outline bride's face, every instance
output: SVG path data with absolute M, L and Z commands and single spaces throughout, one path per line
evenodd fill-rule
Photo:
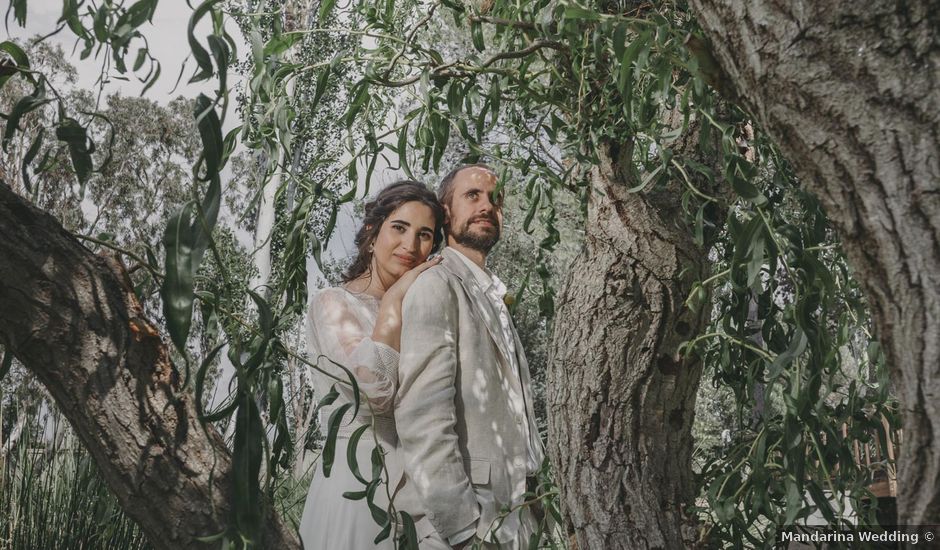
M 398 280 L 403 274 L 426 260 L 433 246 L 435 223 L 435 219 L 431 208 L 420 202 L 413 201 L 402 204 L 385 219 L 373 244 L 373 263 L 381 280 L 390 284 Z

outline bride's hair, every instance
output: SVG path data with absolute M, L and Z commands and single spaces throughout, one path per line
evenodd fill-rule
M 427 205 L 431 210 L 435 219 L 435 225 L 432 251 L 436 251 L 443 239 L 444 210 L 434 193 L 421 183 L 411 180 L 403 180 L 388 185 L 371 201 L 365 204 L 365 214 L 362 225 L 356 235 L 354 243 L 359 251 L 352 263 L 341 277 L 344 283 L 354 280 L 370 269 L 372 257 L 371 246 L 377 238 L 382 225 L 389 215 L 402 205 L 409 202 L 417 202 Z

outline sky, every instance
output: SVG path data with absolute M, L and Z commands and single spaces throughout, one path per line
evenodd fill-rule
M 195 97 L 201 92 L 211 94 L 213 90 L 213 81 L 191 84 L 186 83 L 194 65 L 190 62 L 188 69 L 175 92 L 171 94 L 181 67 L 189 52 L 186 32 L 191 11 L 183 0 L 164 0 L 159 2 L 152 24 L 146 24 L 140 29 L 149 41 L 151 52 L 162 64 L 162 75 L 146 96 L 161 103 L 167 103 L 176 96 Z M 33 0 L 28 3 L 26 27 L 21 29 L 11 18 L 8 28 L 10 36 L 23 39 L 53 31 L 61 14 L 61 3 L 53 0 Z M 75 47 L 76 39 L 68 27 L 48 40 L 62 46 L 70 60 L 79 70 L 78 86 L 90 89 L 95 88 L 102 60 L 91 56 L 83 61 L 79 57 L 80 47 Z M 112 80 L 103 88 L 106 94 L 117 92 L 127 95 L 139 95 L 144 85 L 132 78 L 130 82 Z M 242 40 L 236 28 L 229 31 L 236 40 Z M 245 51 L 244 43 L 239 43 L 239 54 Z M 137 43 L 132 43 L 132 52 L 136 52 Z M 131 52 L 130 59 L 131 64 L 135 54 Z

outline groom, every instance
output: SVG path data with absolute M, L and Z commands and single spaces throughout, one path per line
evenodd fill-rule
M 542 461 L 543 451 L 535 423 L 527 362 L 504 300 L 506 286 L 484 266 L 488 252 L 499 240 L 502 223 L 502 198 L 497 192 L 497 178 L 491 168 L 480 164 L 460 166 L 445 177 L 437 193 L 446 213 L 447 248 L 442 251 L 443 262 L 419 275 L 403 301 L 399 384 L 395 413 L 405 478 L 395 499 L 396 507 L 413 515 L 422 550 L 460 548 L 482 540 L 484 548 L 526 548 L 537 526 L 530 506 L 520 507 L 522 497 Z

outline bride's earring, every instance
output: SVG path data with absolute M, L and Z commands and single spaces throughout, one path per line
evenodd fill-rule
M 374 253 L 374 244 L 370 244 L 368 248 L 368 252 L 371 254 L 372 253 Z

